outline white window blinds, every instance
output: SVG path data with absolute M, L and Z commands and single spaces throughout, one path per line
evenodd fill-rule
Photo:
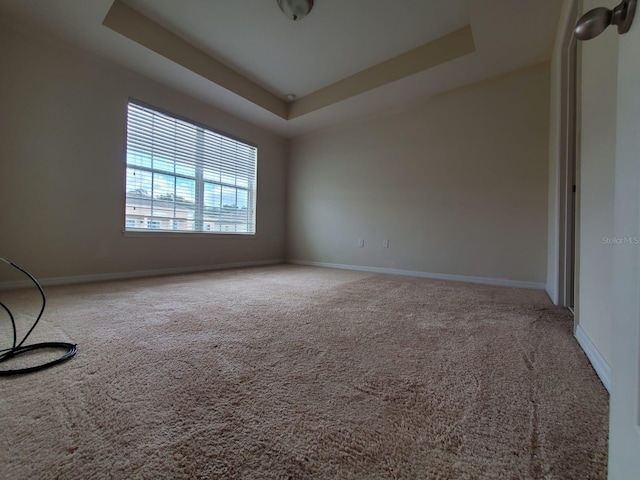
M 212 131 L 200 126 L 155 110 L 143 104 L 130 102 L 128 106 L 127 139 L 127 157 L 125 231 L 160 231 L 255 234 L 257 147 Z

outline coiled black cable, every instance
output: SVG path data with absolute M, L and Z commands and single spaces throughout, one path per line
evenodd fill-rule
M 29 345 L 23 345 L 39 322 L 43 314 L 46 304 L 46 297 L 38 281 L 28 272 L 10 261 L 0 257 L 1 260 L 25 274 L 34 282 L 42 298 L 42 305 L 39 313 L 35 321 L 29 330 L 19 343 L 17 343 L 17 329 L 14 316 L 7 306 L 0 302 L 0 306 L 6 311 L 10 318 L 13 331 L 13 338 L 12 347 L 4 349 L 0 349 L 0 363 L 4 362 L 20 354 L 34 350 L 45 349 L 62 349 L 66 351 L 62 356 L 49 362 L 42 364 L 25 368 L 6 370 L 0 370 L 0 376 L 5 376 L 29 373 L 45 369 L 68 360 L 77 354 L 77 345 L 64 342 L 46 342 Z

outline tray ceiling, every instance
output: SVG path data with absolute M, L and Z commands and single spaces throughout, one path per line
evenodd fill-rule
M 561 2 L 554 0 L 373 0 L 316 0 L 310 15 L 295 23 L 284 16 L 274 0 L 149 0 L 1 0 L 0 19 L 5 22 L 24 21 L 99 55 L 289 138 L 344 121 L 398 106 L 542 61 L 550 58 Z M 296 95 L 296 101 L 287 101 L 287 93 Z

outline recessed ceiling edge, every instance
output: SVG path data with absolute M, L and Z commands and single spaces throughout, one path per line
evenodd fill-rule
M 241 74 L 119 0 L 115 0 L 103 21 L 103 25 L 181 66 L 234 93 L 277 116 L 285 120 L 294 119 L 406 77 L 474 52 L 475 48 L 472 31 L 469 25 L 381 63 L 361 71 L 293 101 L 286 101 Z

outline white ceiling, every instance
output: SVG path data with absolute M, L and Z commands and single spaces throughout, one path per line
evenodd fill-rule
M 126 0 L 127 4 L 201 49 L 247 76 L 282 98 L 291 93 L 302 96 L 465 26 L 468 22 L 467 1 L 440 1 L 435 3 L 423 0 L 389 0 L 383 1 L 361 0 L 317 0 L 311 13 L 305 19 L 294 22 L 283 15 L 274 0 L 259 1 L 253 0 L 200 0 L 184 2 L 172 0 Z M 403 27 L 391 29 L 382 28 L 380 19 L 384 19 L 384 25 L 394 25 Z
M 290 120 L 285 120 L 102 25 L 113 0 L 0 0 L 0 16 L 33 24 L 89 51 L 287 137 L 293 137 L 348 120 L 371 114 L 546 60 L 550 58 L 561 2 L 554 0 L 315 0 L 315 6 L 307 17 L 297 22 L 287 19 L 273 0 L 123 0 L 128 5 L 281 98 L 292 92 L 300 97 L 471 24 L 476 52 Z

